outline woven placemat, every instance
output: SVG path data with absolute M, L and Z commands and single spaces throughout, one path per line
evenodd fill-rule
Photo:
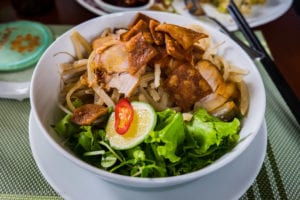
M 293 200 L 299 199 L 300 195 L 299 184 L 300 186 L 300 172 L 299 168 L 300 158 L 300 128 L 272 81 L 261 65 L 258 62 L 257 66 L 262 75 L 265 86 L 267 98 L 266 107 L 266 113 L 265 117 L 267 126 L 268 134 L 267 153 L 262 167 L 258 176 L 253 184 L 241 198 L 242 200 L 247 199 L 264 199 L 268 200 L 277 199 L 288 199 Z M 51 187 L 40 173 L 32 156 L 28 136 L 28 124 L 30 109 L 29 99 L 21 102 L 13 100 L 0 99 L 0 195 L 0 199 L 43 199 L 47 200 L 54 199 L 62 199 Z M 49 26 L 58 35 L 71 27 L 69 26 Z M 259 37 L 263 40 L 262 36 L 259 31 Z

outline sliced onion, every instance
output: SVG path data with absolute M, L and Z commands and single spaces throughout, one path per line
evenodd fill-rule
M 209 112 L 215 109 L 225 103 L 227 100 L 226 98 L 222 96 L 215 93 L 211 93 L 200 100 L 199 102 L 195 103 L 195 109 L 199 109 L 197 108 L 202 107 L 204 108 Z
M 249 93 L 247 85 L 244 81 L 240 81 L 242 82 L 238 82 L 237 85 L 239 89 L 240 93 L 240 103 L 239 107 L 240 111 L 243 116 L 246 115 L 247 112 L 249 107 Z

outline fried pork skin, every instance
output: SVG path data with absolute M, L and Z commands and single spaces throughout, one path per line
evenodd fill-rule
M 179 26 L 171 24 L 161 24 L 157 26 L 156 26 L 155 30 L 158 31 L 164 32 L 168 34 L 175 40 L 186 50 L 190 48 L 193 44 L 203 38 L 206 38 L 207 36 L 206 34 L 197 32 L 193 30 Z
M 217 66 L 211 62 L 202 58 L 205 51 L 197 44 L 200 39 L 208 37 L 207 35 L 187 28 L 171 24 L 161 23 L 156 20 L 142 14 L 138 14 L 136 18 L 130 26 L 128 30 L 120 35 L 120 39 L 116 39 L 113 35 L 109 35 L 94 42 L 93 46 L 97 54 L 94 61 L 97 68 L 96 72 L 101 72 L 99 77 L 103 80 L 104 88 L 108 91 L 112 88 L 116 88 L 119 92 L 127 97 L 133 95 L 139 83 L 140 78 L 147 69 L 159 65 L 162 71 L 161 82 L 164 88 L 175 104 L 174 106 L 180 107 L 182 111 L 191 111 L 196 104 L 206 108 L 207 110 L 212 111 L 238 96 L 236 85 L 230 82 L 226 82 Z M 223 106 L 227 109 L 219 109 L 217 113 L 222 113 L 226 111 L 235 109 L 228 109 L 229 106 Z M 225 104 L 229 105 L 233 108 L 232 104 Z

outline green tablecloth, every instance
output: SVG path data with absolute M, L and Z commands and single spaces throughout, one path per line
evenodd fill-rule
M 266 116 L 265 116 L 268 132 L 267 153 L 261 170 L 255 181 L 245 194 L 240 199 L 264 199 L 268 200 L 275 199 L 288 199 L 295 200 L 300 198 L 300 128 L 272 81 L 263 68 L 258 63 L 258 67 L 264 80 L 267 98 Z M 19 101 L 4 99 L 0 99 L 0 199 L 62 199 L 51 187 L 40 173 L 33 158 L 29 144 L 28 131 L 28 122 L 30 110 L 30 105 L 29 100 Z M 71 27 L 69 26 L 49 26 L 57 36 Z M 259 31 L 260 38 L 264 41 L 262 36 Z

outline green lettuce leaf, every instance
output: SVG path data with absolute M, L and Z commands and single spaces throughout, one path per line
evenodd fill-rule
M 158 119 L 157 124 L 154 131 L 150 134 L 150 141 L 148 138 L 148 142 L 150 142 L 157 143 L 156 150 L 158 155 L 163 157 L 167 159 L 172 162 L 176 162 L 180 160 L 180 157 L 176 155 L 177 147 L 181 144 L 183 143 L 185 137 L 184 128 L 184 123 L 182 114 L 170 109 L 167 109 L 167 110 L 160 112 L 157 113 Z
M 110 146 L 106 138 L 106 134 L 102 126 L 79 126 L 74 124 L 70 121 L 71 115 L 67 115 L 53 127 L 59 135 L 66 138 L 66 142 L 72 150 L 84 160 L 93 165 L 111 172 L 125 175 L 143 177 L 155 177 L 174 176 L 191 172 L 202 168 L 212 163 L 217 159 L 232 149 L 237 143 L 239 138 L 240 122 L 237 118 L 230 122 L 224 122 L 212 116 L 205 109 L 200 109 L 193 114 L 193 118 L 187 122 L 183 120 L 182 114 L 171 109 L 167 109 L 161 112 L 157 112 L 157 123 L 153 131 L 148 135 L 144 141 L 137 146 L 127 150 L 113 150 Z
M 71 115 L 67 114 L 69 115 L 65 115 L 59 122 L 55 124 L 54 129 L 59 135 L 65 138 L 67 138 L 79 131 L 80 126 L 77 125 L 70 122 L 71 116 Z
M 240 121 L 236 118 L 231 122 L 224 122 L 208 114 L 208 112 L 204 109 L 199 109 L 194 115 L 191 121 L 186 124 L 186 131 L 188 135 L 188 143 L 185 148 L 192 149 L 193 153 L 197 154 L 197 156 L 205 156 L 212 153 L 215 149 L 220 148 L 221 145 L 225 147 L 222 148 L 225 153 L 227 151 L 238 142 L 239 136 L 238 134 L 240 129 Z

